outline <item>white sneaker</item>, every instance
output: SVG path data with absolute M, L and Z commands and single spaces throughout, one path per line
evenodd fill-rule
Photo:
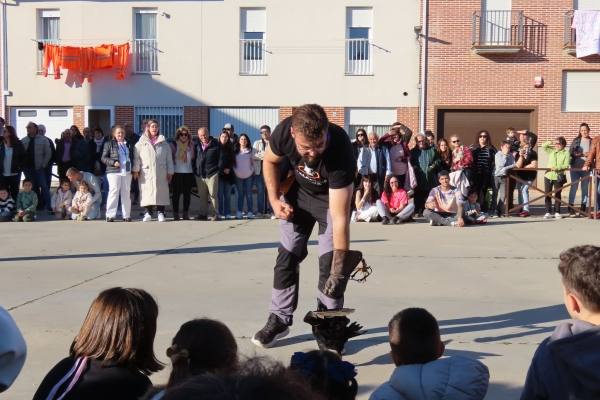
M 152 216 L 148 213 L 145 213 L 143 218 L 142 221 L 144 222 L 148 222 L 152 220 Z
M 255 216 L 252 212 L 248 212 L 247 214 L 247 218 L 250 219 L 254 219 L 255 217 Z
M 165 217 L 164 213 L 160 212 L 158 214 L 158 222 L 165 222 Z
M 554 215 L 554 218 L 557 219 L 562 219 L 562 215 L 560 213 L 556 212 Z
M 550 213 L 546 213 L 543 218 L 545 219 L 549 219 L 553 217 L 552 216 Z
M 227 216 L 226 218 L 230 220 L 233 220 L 237 218 L 233 215 L 227 215 Z
M 239 211 L 237 212 L 236 213 L 236 218 L 238 219 L 242 219 L 243 217 L 243 213 Z
M 356 215 L 356 211 L 353 211 L 351 215 L 351 219 L 350 222 L 355 223 L 357 222 Z
M 277 219 L 277 218 L 274 214 L 270 216 L 270 219 L 273 220 Z

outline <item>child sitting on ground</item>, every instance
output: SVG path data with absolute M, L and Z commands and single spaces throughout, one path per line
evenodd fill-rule
M 0 222 L 6 222 L 11 221 L 14 216 L 15 212 L 15 204 L 7 189 L 3 187 L 0 187 Z
M 371 396 L 370 400 L 415 400 L 419 399 L 438 400 L 476 400 L 483 399 L 487 391 L 489 380 L 489 373 L 487 367 L 478 361 L 458 356 L 443 358 L 444 346 L 441 340 L 438 324 L 435 318 L 423 308 L 408 308 L 395 315 L 388 325 L 391 354 L 396 367 L 389 381 L 375 390 Z
M 13 220 L 16 222 L 30 222 L 34 221 L 38 202 L 38 199 L 36 193 L 32 191 L 32 182 L 28 179 L 24 179 L 22 185 L 22 189 L 19 193 L 17 197 L 17 201 L 16 205 L 17 211 L 15 216 Z
M 568 312 L 572 319 L 557 326 L 553 334 L 542 342 L 536 351 L 529 369 L 521 398 L 522 400 L 563 399 L 600 399 L 600 247 L 586 245 L 570 248 L 561 254 L 558 268 L 562 276 L 563 292 L 564 301 Z
M 470 189 L 468 193 L 468 201 L 464 204 L 463 208 L 464 220 L 467 225 L 478 224 L 483 224 L 487 223 L 487 215 L 481 212 L 480 204 L 478 202 L 478 194 L 476 190 Z
M 54 212 L 57 219 L 64 219 L 68 218 L 71 208 L 72 203 L 73 195 L 71 191 L 71 185 L 69 180 L 65 179 L 61 180 L 60 184 L 52 198 L 52 208 Z
M 82 180 L 79 184 L 78 190 L 73 198 L 72 202 L 71 211 L 73 220 L 82 221 L 87 220 L 87 216 L 89 211 L 92 204 L 92 195 L 89 191 L 89 187 L 86 181 Z

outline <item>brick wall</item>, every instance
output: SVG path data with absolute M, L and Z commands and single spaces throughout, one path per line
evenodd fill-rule
M 339 107 L 323 106 L 324 109 L 330 122 L 334 123 L 344 128 L 345 118 L 345 107 Z M 295 107 L 284 106 L 286 107 L 280 107 L 279 112 L 279 117 L 280 121 L 292 115 L 293 111 Z
M 480 10 L 481 0 L 430 0 L 430 33 L 428 84 L 427 129 L 437 129 L 436 108 L 453 107 L 476 108 L 496 107 L 509 108 L 528 108 L 537 110 L 537 119 L 533 125 L 542 140 L 565 134 L 568 140 L 577 134 L 579 122 L 588 122 L 592 128 L 592 133 L 600 132 L 600 113 L 562 113 L 562 75 L 564 70 L 600 70 L 600 55 L 579 59 L 563 51 L 564 14 L 574 6 L 572 0 L 547 0 L 543 1 L 513 0 L 511 9 L 523 11 L 525 16 L 543 24 L 539 31 L 532 31 L 531 50 L 513 54 L 481 56 L 472 52 L 471 20 L 473 12 Z M 545 83 L 544 88 L 534 88 L 534 76 L 543 76 Z
M 286 118 L 291 116 L 293 112 L 294 108 L 295 107 L 291 107 L 287 106 L 285 107 L 280 107 L 279 110 L 279 120 L 281 121 Z
M 80 130 L 81 132 L 85 127 L 85 106 L 79 105 L 75 106 L 73 106 L 73 124 L 77 126 Z
M 415 134 L 419 132 L 419 107 L 402 107 L 397 109 L 397 121 L 402 123 L 409 127 L 413 132 Z
M 127 124 L 134 126 L 134 106 L 115 106 L 115 120 L 116 124 L 124 125 Z
M 194 135 L 200 127 L 209 127 L 209 108 L 205 106 L 184 106 L 184 124 L 188 126 Z

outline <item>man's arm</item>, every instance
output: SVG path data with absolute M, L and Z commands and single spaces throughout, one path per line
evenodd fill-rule
M 288 220 L 292 217 L 293 212 L 293 208 L 280 200 L 280 188 L 279 165 L 284 158 L 273 153 L 270 147 L 268 147 L 265 153 L 263 163 L 263 173 L 269 201 L 272 207 L 274 213 L 278 218 Z
M 329 202 L 333 228 L 333 248 L 336 250 L 349 250 L 349 240 L 350 204 L 353 191 L 353 185 L 352 184 L 340 189 L 329 189 Z

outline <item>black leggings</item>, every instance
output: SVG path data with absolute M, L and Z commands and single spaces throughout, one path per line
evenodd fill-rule
M 179 210 L 179 200 L 182 194 L 183 196 L 183 211 L 188 212 L 190 206 L 191 192 L 192 187 L 195 181 L 193 173 L 174 173 L 172 181 L 172 197 L 173 211 L 178 214 Z
M 545 203 L 546 213 L 560 213 L 561 209 L 561 194 L 562 190 L 557 189 L 561 189 L 566 181 L 566 177 L 560 174 L 557 180 L 549 180 L 548 178 L 544 178 L 545 193 L 555 190 L 559 190 L 553 195 L 547 195 L 545 198 Z M 552 207 L 552 199 L 554 196 L 554 210 Z

